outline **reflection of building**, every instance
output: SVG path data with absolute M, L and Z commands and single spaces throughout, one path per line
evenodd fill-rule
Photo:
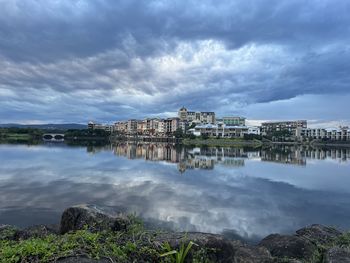
M 299 150 L 292 151 L 277 149 L 279 150 L 273 150 L 269 149 L 271 150 L 265 151 L 267 150 L 261 151 L 261 160 L 264 161 L 281 163 L 286 164 L 302 165 L 306 165 L 306 158 L 304 158 L 301 154 Z
M 183 173 L 188 169 L 214 169 L 216 165 L 221 165 L 232 168 L 244 166 L 247 159 L 251 159 L 284 164 L 301 165 L 306 165 L 308 159 L 319 159 L 317 160 L 329 159 L 341 161 L 348 161 L 350 157 L 350 149 L 340 149 L 334 148 L 328 149 L 293 146 L 275 146 L 265 149 L 248 149 L 232 147 L 201 147 L 189 148 L 161 143 L 151 144 L 144 144 L 122 143 L 114 145 L 109 145 L 100 147 L 92 146 L 87 149 L 92 153 L 97 153 L 100 151 L 113 151 L 116 156 L 124 156 L 130 159 L 141 159 L 152 161 L 163 161 L 176 164 L 179 171 Z

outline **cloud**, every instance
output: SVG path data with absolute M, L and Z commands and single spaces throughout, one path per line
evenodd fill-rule
M 0 12 L 0 84 L 0 122 L 9 122 L 30 120 L 63 122 L 68 121 L 85 122 L 90 119 L 113 121 L 117 119 L 140 118 L 174 112 L 182 105 L 198 110 L 213 110 L 221 114 L 244 113 L 245 107 L 261 103 L 284 101 L 305 95 L 350 94 L 349 84 L 350 55 L 349 40 L 350 20 L 348 16 L 350 5 L 347 1 L 254 1 L 201 1 L 201 3 L 189 1 L 116 1 L 100 0 L 92 2 L 72 1 L 23 1 L 2 1 L 3 8 Z M 312 119 L 323 118 L 316 112 Z M 269 119 L 267 112 L 262 118 Z M 341 120 L 336 114 L 335 119 Z

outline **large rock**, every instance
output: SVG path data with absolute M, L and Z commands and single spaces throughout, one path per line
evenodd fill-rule
M 296 232 L 298 236 L 306 238 L 310 240 L 316 244 L 320 244 L 325 245 L 330 243 L 333 241 L 342 234 L 342 232 L 332 227 L 325 226 L 317 224 L 316 224 L 309 226 L 296 231 Z
M 239 248 L 238 249 L 234 256 L 234 263 L 268 263 L 272 262 L 272 258 L 270 253 L 265 247 L 253 246 L 243 246 Z
M 234 262 L 234 257 L 236 252 L 243 244 L 239 241 L 231 241 L 225 238 L 221 235 L 211 234 L 206 233 L 190 232 L 185 233 L 183 232 L 178 232 L 174 233 L 160 233 L 155 235 L 152 240 L 153 244 L 160 246 L 165 243 L 168 242 L 172 249 L 178 249 L 182 243 L 187 244 L 190 240 L 199 246 L 193 246 L 192 251 L 202 248 L 206 249 L 209 259 L 214 262 Z
M 277 234 L 273 234 L 268 236 L 261 241 L 259 245 L 266 247 L 270 252 L 272 256 L 280 258 L 289 258 L 300 259 L 308 261 L 311 261 L 318 257 L 318 250 L 317 246 L 307 239 L 302 237 L 297 236 L 281 235 Z
M 350 248 L 340 247 L 333 247 L 326 251 L 324 263 L 350 263 Z
M 124 230 L 130 225 L 130 221 L 126 215 L 122 213 L 95 206 L 84 205 L 80 205 L 71 207 L 65 210 L 62 215 L 60 225 L 60 233 L 63 234 L 72 231 L 80 230 L 86 228 L 92 231 L 113 230 L 117 231 Z
M 15 238 L 16 240 L 20 240 L 32 238 L 43 238 L 51 234 L 59 234 L 59 232 L 58 225 L 35 225 L 37 226 L 33 226 L 16 231 Z

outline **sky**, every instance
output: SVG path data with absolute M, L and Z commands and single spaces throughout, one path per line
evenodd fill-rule
M 349 108 L 350 95 L 350 1 L 346 0 L 203 0 L 199 1 L 179 0 L 163 1 L 143 0 L 94 0 L 89 1 L 67 0 L 0 0 L 0 123 L 65 123 L 70 122 L 85 123 L 90 120 L 106 123 L 134 118 L 175 116 L 182 105 L 194 111 L 215 111 L 218 117 L 237 115 L 245 116 L 251 124 L 266 120 L 307 119 L 311 126 L 350 125 L 350 113 Z

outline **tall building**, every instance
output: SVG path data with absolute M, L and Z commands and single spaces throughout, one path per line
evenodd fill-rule
M 296 121 L 286 121 L 270 122 L 266 122 L 262 123 L 261 130 L 262 135 L 272 135 L 274 132 L 287 131 L 293 136 L 297 136 L 297 132 L 298 128 L 307 128 L 307 121 L 305 120 L 298 120 Z
M 182 107 L 178 112 L 178 116 L 181 121 L 187 121 L 187 109 L 184 107 Z
M 130 119 L 132 120 L 128 120 L 127 129 L 128 129 L 128 133 L 136 133 L 137 131 L 138 121 L 134 119 Z
M 182 121 L 186 121 L 191 123 L 195 123 L 210 124 L 208 123 L 214 124 L 215 122 L 215 112 L 199 112 L 189 111 L 184 107 L 182 107 L 178 112 L 178 116 L 181 122 Z

